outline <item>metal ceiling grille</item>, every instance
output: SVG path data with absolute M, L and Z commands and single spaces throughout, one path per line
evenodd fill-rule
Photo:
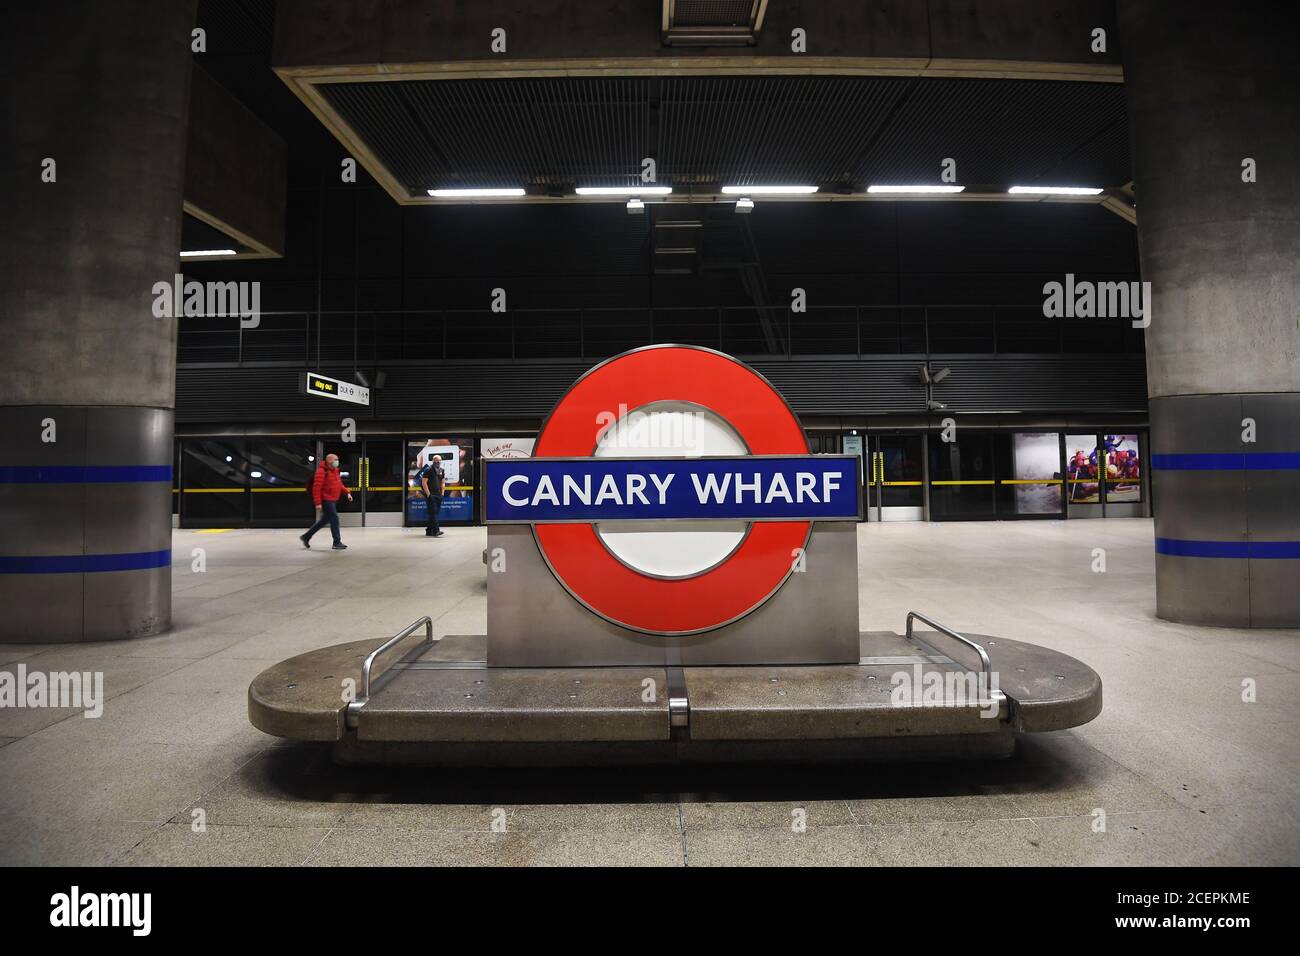
M 662 0 L 663 39 L 667 45 L 744 45 L 753 43 L 761 30 L 768 0 Z
M 629 185 L 638 182 L 642 158 L 656 158 L 660 183 L 703 187 L 719 184 L 805 183 L 857 191 L 872 183 L 937 183 L 943 157 L 956 158 L 958 183 L 981 185 L 1044 182 L 1115 187 L 1131 179 L 1125 97 L 1123 85 L 1042 81 L 838 76 L 724 77 L 598 77 L 365 82 L 322 85 L 322 94 L 413 196 L 432 188 L 523 186 L 533 192 L 566 191 L 577 185 Z
M 673 9 L 673 24 L 677 26 L 696 27 L 749 26 L 756 5 L 750 0 L 676 0 L 671 5 Z
M 1130 179 L 1125 96 L 1120 84 L 1067 83 L 1051 81 L 992 81 L 972 79 L 918 80 L 898 104 L 897 111 L 856 170 L 854 178 L 868 183 L 897 184 L 937 181 L 942 157 L 956 158 L 958 182 L 989 184 L 1035 181 L 1049 176 L 1073 157 L 1079 175 L 1090 177 L 1080 185 L 1114 186 Z M 1097 148 L 1087 160 L 1089 146 Z

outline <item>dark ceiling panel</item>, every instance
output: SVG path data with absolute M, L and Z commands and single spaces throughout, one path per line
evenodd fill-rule
M 1071 173 L 1080 177 L 1079 185 L 1116 186 L 1130 180 L 1124 86 L 1120 85 L 1047 81 L 952 79 L 919 79 L 914 82 L 895 115 L 856 171 L 856 179 L 863 183 L 900 184 L 939 182 L 940 162 L 949 156 L 957 161 L 957 183 L 994 184 L 1034 183 L 1072 159 Z M 1103 135 L 1117 128 L 1122 136 Z
M 200 0 L 197 12 L 197 25 L 207 32 L 207 52 L 225 55 L 266 53 L 271 49 L 275 15 L 275 0 Z
M 233 249 L 238 252 L 248 251 L 246 247 L 225 233 L 184 212 L 182 222 L 182 230 L 181 249 L 185 251 L 224 249 Z
M 523 185 L 538 191 L 571 189 L 575 185 L 623 185 L 637 182 L 642 157 L 656 157 L 660 182 L 679 185 L 801 183 L 860 190 L 873 183 L 938 182 L 941 159 L 955 157 L 959 183 L 994 186 L 1059 180 L 1115 187 L 1131 180 L 1124 90 L 1122 85 L 1039 81 L 844 76 L 738 77 L 616 77 L 372 82 L 322 85 L 322 94 L 372 148 L 398 180 L 418 196 L 430 188 Z

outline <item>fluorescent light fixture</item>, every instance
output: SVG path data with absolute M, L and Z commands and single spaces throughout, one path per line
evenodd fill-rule
M 659 196 L 671 194 L 672 188 L 668 186 L 635 186 L 631 187 L 577 187 L 576 193 L 581 196 Z
M 958 185 L 872 185 L 867 188 L 867 193 L 900 194 L 948 194 L 964 192 L 965 186 Z
M 214 249 L 212 250 L 196 250 L 182 251 L 179 253 L 180 257 L 230 256 L 237 255 L 237 251 L 233 249 Z
M 641 199 L 633 197 L 629 199 L 626 206 L 626 209 L 629 214 L 636 214 L 644 211 L 644 203 Z
M 252 478 L 262 478 L 262 471 L 252 471 L 250 474 Z
M 512 187 L 510 188 L 475 188 L 453 189 L 432 189 L 426 190 L 430 196 L 436 198 L 498 198 L 521 197 L 526 194 L 523 188 Z
M 742 197 L 736 201 L 736 207 L 735 212 L 745 214 L 752 212 L 755 204 L 751 198 Z
M 1097 195 L 1103 192 L 1102 188 L 1082 187 L 1047 186 L 1013 186 L 1008 189 L 1008 193 L 1015 194 L 1062 195 Z
M 818 186 L 790 185 L 752 185 L 750 186 L 722 186 L 722 193 L 730 195 L 799 195 L 817 193 Z

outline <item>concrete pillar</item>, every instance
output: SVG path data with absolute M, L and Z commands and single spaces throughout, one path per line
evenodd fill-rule
M 1300 626 L 1300 298 L 1300 46 L 1290 3 L 1169 3 L 1162 0 L 1119 0 L 1118 8 L 1133 145 L 1142 278 L 1151 283 L 1154 307 L 1146 338 L 1151 421 L 1153 494 L 1156 518 L 1157 614 L 1172 621 L 1229 626 Z M 1243 182 L 1243 161 L 1254 159 L 1256 182 Z
M 177 272 L 194 0 L 146 0 L 139 2 L 56 0 L 13 7 L 0 46 L 6 145 L 2 153 L 5 226 L 0 235 L 0 543 L 0 642 L 41 642 L 120 639 L 159 633 L 171 625 L 170 518 L 176 322 L 154 317 L 152 286 Z M 54 182 L 41 180 L 46 158 L 54 160 Z

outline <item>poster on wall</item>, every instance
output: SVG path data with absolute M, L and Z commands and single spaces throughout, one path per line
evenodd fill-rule
M 444 475 L 444 491 L 438 520 L 472 522 L 474 517 L 473 474 L 473 439 L 433 437 L 422 440 L 407 440 L 407 497 L 406 516 L 408 525 L 423 525 L 427 519 L 427 502 L 415 474 L 435 455 L 441 456 Z
M 1066 464 L 1068 484 L 1068 499 L 1071 504 L 1092 504 L 1100 502 L 1100 489 L 1097 442 L 1095 434 L 1068 434 L 1066 438 Z
M 1015 487 L 1015 509 L 1017 514 L 1052 514 L 1060 512 L 1062 505 L 1059 438 L 1056 432 L 1044 433 L 1015 433 L 1013 443 L 1013 472 L 1017 483 Z
M 488 438 L 480 440 L 480 457 L 484 459 L 510 459 L 531 457 L 535 442 L 535 438 Z
M 1141 466 L 1138 439 L 1136 434 L 1122 435 L 1105 435 L 1103 444 L 1106 464 L 1106 499 L 1108 503 L 1123 502 L 1138 502 L 1142 501 Z

